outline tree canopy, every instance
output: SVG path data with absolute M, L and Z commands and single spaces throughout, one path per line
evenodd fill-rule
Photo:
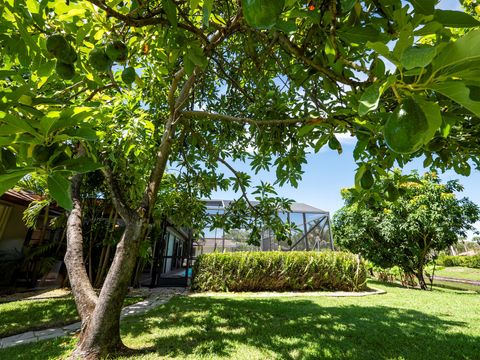
M 373 194 L 363 190 L 345 189 L 342 193 L 346 203 L 334 216 L 334 234 L 337 245 L 364 256 L 378 266 L 387 268 L 399 265 L 407 274 L 416 275 L 422 288 L 427 288 L 423 276 L 423 267 L 441 251 L 458 242 L 459 237 L 466 236 L 466 232 L 474 229 L 473 224 L 480 219 L 480 208 L 466 198 L 458 199 L 455 193 L 462 190 L 462 186 L 455 180 L 442 185 L 436 173 L 427 173 L 421 177 L 415 173 L 409 175 L 410 182 L 400 182 L 400 172 L 398 171 L 376 183 Z M 391 196 L 396 190 L 398 195 Z
M 473 1 L 466 2 L 468 12 L 437 9 L 438 0 L 332 0 L 328 1 L 266 0 L 80 0 L 4 0 L 1 7 L 0 40 L 0 145 L 1 149 L 0 194 L 16 184 L 25 175 L 35 173 L 45 178 L 50 195 L 64 208 L 69 209 L 67 265 L 85 331 L 79 350 L 100 355 L 119 348 L 118 316 L 140 240 L 156 206 L 179 210 L 178 201 L 208 197 L 212 190 L 232 188 L 243 194 L 231 211 L 240 215 L 226 225 L 233 229 L 245 221 L 255 224 L 258 218 L 272 226 L 282 226 L 271 210 L 288 208 L 288 200 L 277 197 L 271 184 L 260 183 L 253 194 L 260 204 L 252 208 L 246 193 L 251 183 L 250 175 L 234 169 L 232 161 L 248 161 L 254 173 L 264 169 L 276 170 L 278 184 L 298 185 L 307 151 L 318 151 L 324 146 L 342 152 L 336 133 L 349 133 L 358 139 L 354 154 L 358 167 L 355 183 L 371 185 L 393 165 L 403 165 L 415 157 L 424 157 L 424 165 L 440 169 L 453 168 L 464 176 L 480 166 L 480 83 L 480 25 Z M 102 292 L 98 297 L 86 281 L 81 266 L 81 174 L 101 169 L 110 199 L 127 225 Z M 218 171 L 219 165 L 229 169 L 229 174 Z

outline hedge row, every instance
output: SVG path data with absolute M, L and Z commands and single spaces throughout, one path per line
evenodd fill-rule
M 213 291 L 217 292 L 228 291 L 238 292 L 245 291 L 287 291 L 326 290 L 359 291 L 366 288 L 367 274 L 364 262 L 351 253 L 326 251 L 320 252 L 293 251 L 289 252 L 271 251 L 273 252 L 242 252 L 205 254 L 198 257 L 194 265 L 192 283 L 192 289 L 196 291 Z
M 451 256 L 445 255 L 439 256 L 438 261 L 437 259 L 438 264 L 445 266 L 462 266 L 472 268 L 479 268 L 480 270 L 480 254 L 476 254 L 478 255 L 468 256 Z

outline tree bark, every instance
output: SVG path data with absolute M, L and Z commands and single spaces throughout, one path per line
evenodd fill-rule
M 95 307 L 98 299 L 89 280 L 84 264 L 83 253 L 82 213 L 80 194 L 80 187 L 82 178 L 80 174 L 73 176 L 72 183 L 72 193 L 73 207 L 68 217 L 67 224 L 67 250 L 64 258 L 71 286 L 78 312 L 82 321 L 82 327 L 88 322 Z
M 77 346 L 72 355 L 73 358 L 90 359 L 98 359 L 110 353 L 117 353 L 125 348 L 120 337 L 120 315 L 124 299 L 127 293 L 129 284 L 136 260 L 143 227 L 143 221 L 138 217 L 127 222 L 126 227 L 121 239 L 116 248 L 116 253 L 99 296 L 96 307 L 92 313 L 90 320 L 82 330 Z
M 423 265 L 422 265 L 418 267 L 416 272 L 416 276 L 419 283 L 420 288 L 423 290 L 427 290 L 427 285 L 424 278 L 423 267 Z

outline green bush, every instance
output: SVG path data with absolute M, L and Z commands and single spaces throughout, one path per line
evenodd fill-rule
M 443 255 L 439 256 L 438 261 L 437 259 L 438 264 L 445 266 L 462 266 L 472 268 L 480 268 L 480 254 L 470 256 L 455 256 Z
M 295 252 L 243 252 L 206 254 L 199 256 L 195 263 L 193 271 L 192 289 L 196 291 L 283 291 L 330 290 L 357 291 L 365 289 L 367 274 L 364 262 L 355 255 L 343 252 Z

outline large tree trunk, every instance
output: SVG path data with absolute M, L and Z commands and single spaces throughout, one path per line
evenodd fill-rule
M 120 338 L 120 314 L 125 296 L 128 290 L 128 285 L 131 278 L 138 252 L 144 222 L 137 214 L 131 213 L 125 219 L 126 227 L 121 239 L 116 248 L 116 253 L 99 296 L 96 295 L 89 279 L 83 259 L 83 247 L 82 216 L 80 194 L 81 175 L 76 175 L 72 180 L 72 192 L 73 208 L 69 215 L 67 223 L 67 250 L 65 259 L 72 289 L 78 311 L 82 321 L 82 326 L 79 340 L 76 348 L 72 354 L 72 358 L 79 359 L 97 359 L 110 353 L 114 353 L 125 348 Z
M 419 283 L 420 288 L 423 290 L 427 290 L 427 285 L 424 278 L 423 267 L 423 265 L 422 265 L 417 268 L 416 274 L 415 274 Z
M 143 227 L 142 220 L 138 218 L 134 220 L 127 222 L 126 227 L 121 239 L 116 248 L 115 256 L 101 291 L 96 305 L 89 319 L 82 328 L 79 341 L 72 357 L 84 359 L 97 359 L 108 354 L 118 352 L 125 348 L 120 337 L 120 315 L 124 299 L 127 293 L 129 284 L 134 268 L 136 260 Z

